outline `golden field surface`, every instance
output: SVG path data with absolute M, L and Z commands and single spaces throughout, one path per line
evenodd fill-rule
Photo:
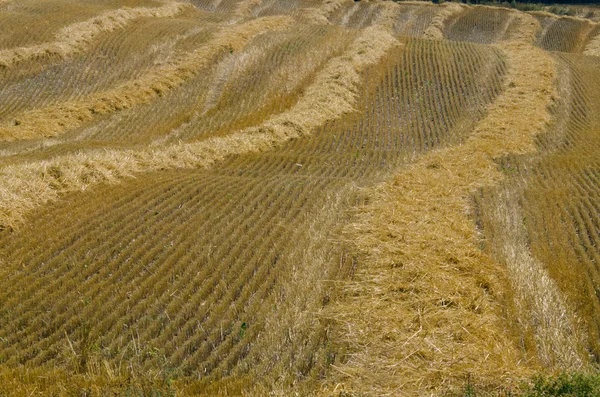
M 600 353 L 600 23 L 588 19 L 491 7 L 411 2 L 332 0 L 0 0 L 0 396 L 166 396 L 219 395 L 418 396 L 461 395 L 472 386 L 485 395 L 519 395 L 520 385 L 535 375 L 574 371 L 597 375 Z

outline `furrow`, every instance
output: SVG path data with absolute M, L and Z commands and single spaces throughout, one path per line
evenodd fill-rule
M 173 56 L 173 52 L 177 50 L 179 42 L 195 34 L 201 40 L 207 40 L 209 35 L 206 28 L 198 30 L 198 27 L 193 27 L 190 19 L 183 21 L 144 19 L 118 32 L 106 33 L 99 37 L 94 46 L 79 56 L 55 64 L 39 71 L 35 65 L 27 73 L 28 67 L 21 67 L 13 72 L 6 73 L 4 77 L 10 81 L 0 91 L 0 95 L 11 99 L 2 103 L 0 112 L 5 123 L 37 109 L 60 106 L 59 104 L 71 100 L 78 100 L 135 79 L 147 72 L 152 65 Z M 111 59 L 110 64 L 106 64 L 106 59 Z M 18 91 L 22 95 L 13 95 Z
M 186 5 L 182 3 L 172 2 L 157 8 L 145 8 L 121 9 L 105 12 L 84 22 L 79 22 L 61 29 L 56 35 L 56 41 L 28 47 L 0 50 L 0 68 L 13 66 L 30 59 L 49 57 L 67 58 L 85 49 L 95 37 L 104 32 L 109 32 L 122 28 L 132 21 L 140 18 L 147 17 L 165 18 L 172 17 L 182 12 Z
M 213 138 L 193 143 L 172 145 L 160 150 L 124 151 L 111 151 L 86 153 L 54 159 L 45 162 L 12 167 L 5 167 L 1 170 L 6 184 L 0 194 L 0 223 L 6 226 L 18 221 L 24 212 L 57 196 L 58 192 L 64 192 L 85 187 L 90 170 L 81 170 L 81 164 L 118 167 L 103 174 L 105 180 L 114 180 L 120 176 L 166 168 L 183 168 L 207 166 L 229 155 L 251 151 L 261 151 L 295 137 L 309 133 L 314 128 L 328 120 L 338 118 L 352 110 L 356 95 L 354 89 L 360 78 L 359 71 L 375 62 L 397 43 L 391 36 L 376 29 L 367 29 L 357 38 L 344 55 L 329 61 L 316 77 L 314 83 L 306 89 L 304 96 L 289 110 L 272 118 L 260 127 L 218 138 Z M 264 28 L 263 20 L 259 20 L 257 29 Z M 59 182 L 57 191 L 55 183 Z
M 70 101 L 54 106 L 35 110 L 19 115 L 11 125 L 5 124 L 0 130 L 0 137 L 4 140 L 26 139 L 56 136 L 68 129 L 74 128 L 98 115 L 114 112 L 150 102 L 169 91 L 179 87 L 187 80 L 199 73 L 218 55 L 229 50 L 241 50 L 252 38 L 271 30 L 282 30 L 289 26 L 291 19 L 287 17 L 269 17 L 250 21 L 238 26 L 226 27 L 216 33 L 214 38 L 205 45 L 194 51 L 185 54 L 175 60 L 148 72 L 136 79 L 129 81 L 109 90 L 91 95 L 79 100 Z
M 506 331 L 501 302 L 495 300 L 496 291 L 504 291 L 508 282 L 514 288 L 523 323 L 535 324 L 538 353 L 545 364 L 576 368 L 586 361 L 571 311 L 554 282 L 540 264 L 517 250 L 528 248 L 518 242 L 506 244 L 506 268 L 479 251 L 476 227 L 467 215 L 470 197 L 478 188 L 487 184 L 497 184 L 503 179 L 493 160 L 513 152 L 522 153 L 534 150 L 533 137 L 543 131 L 550 119 L 547 109 L 553 95 L 554 59 L 531 45 L 538 27 L 535 19 L 520 13 L 520 28 L 513 40 L 498 44 L 510 67 L 504 92 L 488 107 L 486 115 L 462 144 L 423 155 L 389 181 L 374 189 L 368 204 L 358 210 L 357 221 L 347 228 L 347 241 L 355 247 L 363 262 L 356 279 L 345 284 L 346 299 L 330 308 L 329 316 L 340 324 L 340 338 L 345 338 L 351 350 L 347 360 L 332 379 L 334 383 L 344 382 L 345 388 L 357 393 L 393 394 L 401 388 L 405 393 L 440 392 L 439 385 L 451 383 L 461 368 L 476 368 L 482 382 L 495 382 L 509 371 L 528 373 L 516 343 Z M 518 215 L 505 214 L 512 231 L 519 229 Z M 527 300 L 533 301 L 534 311 L 526 311 Z M 406 365 L 398 366 L 398 357 L 405 357 Z M 532 82 L 531 72 L 543 77 Z M 460 367 L 448 369 L 458 359 Z

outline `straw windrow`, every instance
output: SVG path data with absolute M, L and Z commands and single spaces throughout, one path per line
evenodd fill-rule
M 50 200 L 65 192 L 85 189 L 94 184 L 105 181 L 114 181 L 136 173 L 175 168 L 206 167 L 228 155 L 245 152 L 266 150 L 289 139 L 310 133 L 311 129 L 352 111 L 356 97 L 356 88 L 360 81 L 360 72 L 368 66 L 378 61 L 397 41 L 389 34 L 377 28 L 368 28 L 362 32 L 343 55 L 329 61 L 294 107 L 288 111 L 274 117 L 259 127 L 252 128 L 223 137 L 213 138 L 193 143 L 183 143 L 156 150 L 126 151 L 111 150 L 90 152 L 60 157 L 46 161 L 6 167 L 0 170 L 0 225 L 7 227 L 15 226 L 29 210 Z
M 463 11 L 463 7 L 459 4 L 453 3 L 449 3 L 442 5 L 443 9 L 436 14 L 431 23 L 424 33 L 424 38 L 435 39 L 444 39 L 443 31 L 445 24 L 446 20 Z
M 333 12 L 339 8 L 345 3 L 352 4 L 350 0 L 325 0 L 320 8 L 312 7 L 302 9 L 299 15 L 302 20 L 309 23 L 320 24 L 329 24 L 329 18 Z
M 594 37 L 586 46 L 584 51 L 584 55 L 596 56 L 600 57 L 600 33 Z
M 466 383 L 480 395 L 499 395 L 534 374 L 565 370 L 587 370 L 594 341 L 598 306 L 582 310 L 598 284 L 597 184 L 593 160 L 596 146 L 597 58 L 553 51 L 540 45 L 540 24 L 530 15 L 513 10 L 408 2 L 331 0 L 320 1 L 201 0 L 175 18 L 126 21 L 128 36 L 123 44 L 121 31 L 73 42 L 79 59 L 47 67 L 59 54 L 22 63 L 23 70 L 8 70 L 0 141 L 0 165 L 0 341 L 0 394 L 49 395 L 87 390 L 118 395 L 140 389 L 180 395 L 319 395 L 318 386 L 325 395 L 464 395 Z M 105 12 L 108 4 L 78 7 L 65 0 L 45 0 L 52 7 L 17 7 L 23 18 L 54 16 L 53 6 L 68 23 Z M 59 22 L 4 39 L 8 47 L 53 40 Z M 596 30 L 556 22 L 553 32 L 569 33 L 571 50 L 580 52 Z M 562 145 L 585 149 L 545 163 L 545 153 Z M 97 67 L 115 54 L 119 64 L 96 78 Z M 561 36 L 552 32 L 547 41 L 560 44 Z M 417 37 L 393 37 L 394 30 Z
M 237 5 L 235 10 L 233 14 L 237 18 L 243 18 L 247 16 L 253 8 L 259 6 L 262 2 L 262 0 L 243 0 Z
M 253 38 L 267 31 L 281 30 L 290 26 L 293 20 L 286 16 L 258 18 L 245 23 L 224 28 L 215 34 L 214 38 L 198 50 L 182 55 L 173 61 L 155 68 L 134 80 L 128 81 L 112 89 L 87 96 L 83 98 L 25 112 L 13 117 L 13 121 L 4 123 L 0 128 L 0 140 L 6 141 L 57 136 L 70 128 L 74 128 L 91 119 L 98 114 L 104 114 L 134 107 L 134 106 L 150 102 L 169 91 L 180 86 L 186 81 L 199 73 L 212 62 L 213 58 L 225 51 L 236 51 L 241 49 Z
M 64 27 L 57 33 L 55 41 L 27 47 L 22 47 L 0 50 L 0 67 L 11 67 L 28 60 L 51 56 L 62 58 L 66 58 L 84 50 L 95 37 L 102 33 L 115 31 L 124 27 L 136 19 L 147 17 L 163 18 L 174 17 L 183 11 L 189 5 L 173 2 L 156 8 L 141 7 L 137 8 L 123 8 L 115 10 L 107 11 L 86 21 L 80 22 Z
M 521 26 L 514 40 L 498 45 L 507 57 L 510 68 L 505 90 L 489 108 L 488 113 L 464 144 L 427 154 L 383 184 L 369 191 L 369 205 L 357 209 L 356 221 L 346 229 L 346 239 L 363 260 L 355 280 L 344 287 L 346 297 L 332 308 L 330 314 L 340 325 L 340 338 L 346 341 L 349 351 L 347 362 L 336 370 L 337 375 L 332 382 L 341 383 L 354 392 L 364 392 L 376 395 L 416 394 L 425 390 L 446 390 L 456 388 L 470 375 L 472 382 L 487 388 L 493 388 L 528 375 L 541 363 L 566 368 L 584 364 L 587 359 L 581 352 L 571 312 L 543 268 L 519 255 L 508 256 L 506 268 L 480 251 L 476 226 L 469 216 L 471 196 L 478 188 L 498 183 L 502 178 L 493 160 L 510 153 L 523 153 L 535 150 L 533 136 L 543 131 L 550 119 L 548 108 L 556 94 L 553 83 L 556 76 L 553 58 L 531 44 L 540 25 L 531 16 L 520 14 Z M 505 310 L 511 299 L 510 288 L 515 289 L 514 300 L 519 323 L 533 325 L 538 351 L 522 353 L 512 336 Z M 538 302 L 552 302 L 556 304 L 539 306 Z M 528 271 L 534 269 L 536 276 L 534 281 Z
M 572 310 L 568 305 L 556 283 L 550 276 L 543 264 L 534 258 L 528 246 L 528 238 L 523 226 L 523 216 L 515 204 L 518 202 L 518 193 L 512 189 L 504 189 L 498 192 L 496 207 L 491 216 L 502 238 L 499 242 L 500 257 L 505 261 L 514 296 L 513 300 L 521 332 L 525 335 L 532 335 L 538 358 L 545 367 L 566 370 L 579 370 L 587 364 L 588 358 L 584 348 L 585 335 L 580 328 Z
M 381 8 L 377 17 L 375 24 L 391 31 L 398 18 L 398 17 L 402 10 L 400 6 L 393 2 L 383 2 L 379 4 Z

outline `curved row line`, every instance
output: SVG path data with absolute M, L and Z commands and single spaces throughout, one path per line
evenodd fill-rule
M 76 54 L 86 48 L 95 37 L 104 32 L 110 32 L 122 28 L 136 19 L 147 17 L 166 18 L 175 16 L 182 12 L 186 5 L 178 2 L 171 2 L 157 8 L 148 8 L 142 7 L 130 9 L 125 8 L 107 12 L 83 22 L 79 22 L 63 28 L 56 35 L 56 41 L 27 47 L 0 50 L 0 67 L 7 67 L 15 65 L 30 59 L 51 56 L 63 58 Z
M 595 35 L 593 36 L 589 35 L 592 37 L 586 46 L 583 52 L 583 54 L 587 55 L 596 56 L 600 57 L 600 28 L 598 28 L 594 30 Z
M 214 379 L 233 371 L 244 374 L 245 358 L 259 362 L 263 372 L 280 361 L 253 350 L 253 340 L 263 344 L 274 341 L 266 351 L 285 357 L 285 366 L 306 365 L 301 371 L 309 371 L 314 362 L 308 349 L 317 349 L 321 333 L 285 328 L 280 332 L 291 333 L 283 339 L 267 325 L 289 298 L 279 298 L 280 291 L 289 289 L 290 272 L 301 263 L 290 251 L 296 248 L 306 253 L 311 230 L 305 226 L 312 218 L 312 208 L 324 206 L 328 193 L 354 181 L 369 181 L 398 162 L 401 152 L 415 150 L 399 142 L 394 145 L 380 144 L 384 136 L 394 136 L 379 107 L 406 91 L 422 94 L 421 101 L 445 103 L 454 97 L 446 90 L 434 90 L 425 82 L 435 74 L 435 68 L 419 68 L 415 63 L 443 62 L 448 76 L 438 84 L 456 87 L 469 83 L 462 90 L 476 94 L 478 85 L 459 59 L 469 60 L 480 66 L 485 53 L 492 62 L 498 62 L 496 53 L 480 46 L 415 40 L 389 50 L 390 60 L 368 68 L 367 77 L 355 88 L 362 93 L 354 107 L 360 110 L 361 117 L 354 114 L 314 130 L 312 134 L 286 143 L 280 150 L 233 157 L 208 171 L 174 171 L 144 176 L 118 187 L 98 187 L 92 192 L 66 196 L 73 205 L 50 204 L 47 216 L 35 216 L 32 223 L 5 240 L 3 255 L 12 265 L 4 267 L 3 280 L 28 287 L 18 290 L 2 289 L 2 337 L 9 341 L 3 352 L 15 363 L 60 363 L 65 330 L 77 351 L 82 343 L 78 334 L 83 318 L 97 325 L 94 332 L 102 357 L 117 362 L 119 358 L 136 359 L 136 349 L 143 352 L 143 360 L 149 368 L 160 365 L 163 356 L 186 374 Z M 417 103 L 415 96 L 406 93 L 407 110 Z M 50 227 L 41 226 L 48 221 L 65 230 L 55 234 Z M 142 348 L 132 348 L 131 331 Z M 77 222 L 69 222 L 70 216 L 83 211 Z M 402 112 L 389 114 L 390 118 L 402 119 Z M 422 124 L 441 122 L 425 117 Z M 250 325 L 247 331 L 241 333 L 243 321 Z M 411 65 L 409 76 L 401 73 Z M 402 127 L 410 135 L 411 126 Z M 393 82 L 396 77 L 405 82 Z
M 547 53 L 531 44 L 539 27 L 533 18 L 519 13 L 521 24 L 514 40 L 500 44 L 510 68 L 504 92 L 490 105 L 486 116 L 462 144 L 427 154 L 371 192 L 369 203 L 360 209 L 357 221 L 348 227 L 348 240 L 354 244 L 365 264 L 359 268 L 357 279 L 344 285 L 347 298 L 330 309 L 331 318 L 339 321 L 341 337 L 349 343 L 348 360 L 333 377 L 334 384 L 342 382 L 353 392 L 382 395 L 397 393 L 399 386 L 404 392 L 417 394 L 425 388 L 435 393 L 440 384 L 460 383 L 460 371 L 476 367 L 482 382 L 496 382 L 504 371 L 528 371 L 522 364 L 521 350 L 506 329 L 502 306 L 495 296 L 506 288 L 506 281 L 511 280 L 519 304 L 527 309 L 529 299 L 534 310 L 521 312 L 522 319 L 536 328 L 537 347 L 543 359 L 548 355 L 565 366 L 585 364 L 586 358 L 575 336 L 577 329 L 560 292 L 548 277 L 540 264 L 508 257 L 506 267 L 491 260 L 479 250 L 476 227 L 467 214 L 471 194 L 484 185 L 498 183 L 502 178 L 493 159 L 502 157 L 511 152 L 522 153 L 534 149 L 533 137 L 544 130 L 550 118 L 546 107 L 553 101 L 554 62 Z M 402 356 L 406 365 L 396 365 Z M 541 77 L 532 81 L 531 74 Z M 387 382 L 376 382 L 384 376 Z M 536 278 L 531 280 L 534 269 Z
M 0 49 L 13 49 L 19 47 L 26 47 L 52 41 L 59 29 L 70 24 L 84 21 L 106 11 L 119 9 L 123 7 L 123 1 L 108 0 L 101 3 L 89 1 L 81 1 L 74 4 L 70 4 L 68 10 L 64 9 L 65 3 L 61 0 L 41 0 L 37 1 L 27 0 L 22 0 L 15 2 L 11 2 L 0 8 Z M 161 4 L 153 0 L 134 0 L 137 6 L 155 7 Z
M 152 101 L 169 91 L 179 87 L 186 81 L 199 73 L 211 63 L 215 57 L 224 52 L 241 50 L 251 39 L 267 31 L 274 30 L 282 30 L 288 27 L 292 21 L 289 17 L 272 17 L 253 20 L 240 25 L 222 28 L 206 45 L 194 51 L 184 54 L 170 63 L 152 69 L 138 78 L 124 83 L 112 89 L 87 96 L 81 99 L 68 101 L 57 105 L 25 112 L 15 117 L 15 120 L 0 128 L 0 139 L 4 140 L 27 139 L 60 135 L 67 129 L 76 127 L 100 114 L 110 113 Z
M 112 179 L 116 176 L 167 168 L 180 168 L 206 166 L 231 154 L 263 150 L 277 143 L 309 133 L 311 129 L 329 120 L 337 118 L 352 110 L 356 95 L 354 86 L 360 82 L 359 71 L 375 62 L 397 43 L 393 37 L 376 29 L 363 31 L 343 56 L 331 60 L 316 77 L 314 83 L 306 89 L 304 95 L 293 108 L 282 114 L 275 116 L 260 127 L 222 137 L 212 138 L 197 142 L 172 145 L 165 148 L 136 151 L 113 151 L 82 153 L 37 163 L 18 166 L 7 166 L 2 169 L 3 188 L 0 192 L 0 217 L 4 225 L 11 224 L 21 216 L 25 211 L 56 197 L 59 191 L 65 192 L 87 186 L 87 180 Z M 260 20 L 253 33 L 262 32 L 267 21 Z M 275 28 L 282 25 L 277 17 L 273 20 Z M 204 58 L 195 59 L 203 65 L 208 61 Z M 82 168 L 81 164 L 88 164 L 92 169 Z M 231 35 L 227 35 L 227 40 L 232 40 Z
M 84 98 L 89 95 L 110 89 L 139 77 L 160 62 L 164 62 L 183 46 L 191 42 L 198 45 L 208 40 L 211 24 L 207 22 L 201 30 L 194 26 L 195 19 L 153 19 L 149 18 L 123 29 L 117 34 L 105 34 L 97 38 L 94 46 L 79 56 L 50 65 L 42 63 L 33 63 L 4 73 L 0 93 L 6 99 L 0 108 L 0 114 L 4 120 L 10 120 L 11 115 L 22 115 L 28 111 L 56 106 L 62 102 Z
M 600 327 L 597 320 L 600 311 L 600 300 L 597 295 L 600 278 L 598 262 L 600 258 L 599 199 L 600 181 L 598 177 L 599 164 L 596 158 L 599 145 L 598 136 L 598 62 L 595 58 L 572 54 L 558 54 L 557 59 L 562 65 L 568 83 L 569 97 L 561 106 L 565 109 L 560 115 L 566 119 L 564 123 L 557 123 L 551 132 L 554 138 L 548 139 L 543 148 L 545 154 L 530 165 L 526 163 L 519 175 L 524 174 L 526 182 L 523 192 L 523 210 L 527 217 L 526 225 L 531 241 L 531 248 L 536 257 L 545 264 L 582 320 L 581 326 L 587 334 L 586 345 L 596 358 L 600 353 L 598 338 Z

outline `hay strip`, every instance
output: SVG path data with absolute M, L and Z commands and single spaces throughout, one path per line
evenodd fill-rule
M 596 36 L 588 43 L 583 52 L 584 55 L 595 56 L 600 57 L 600 33 Z
M 497 263 L 479 250 L 476 226 L 469 216 L 470 198 L 477 188 L 498 183 L 503 179 L 493 160 L 510 153 L 523 153 L 535 150 L 534 136 L 544 130 L 550 119 L 548 108 L 556 94 L 554 86 L 555 66 L 553 58 L 531 44 L 539 25 L 535 19 L 520 12 L 521 29 L 512 41 L 498 44 L 508 59 L 509 68 L 505 90 L 488 109 L 488 113 L 464 144 L 428 153 L 387 182 L 369 191 L 369 204 L 357 209 L 356 222 L 348 226 L 345 237 L 364 261 L 354 281 L 344 286 L 346 298 L 332 306 L 330 316 L 340 324 L 340 337 L 350 349 L 347 362 L 337 369 L 332 385 L 341 383 L 354 392 L 376 395 L 417 395 L 460 390 L 469 376 L 474 383 L 490 389 L 507 385 L 520 377 L 529 375 L 539 362 L 555 364 L 559 366 L 583 363 L 571 313 L 541 266 L 535 266 L 522 255 L 510 256 L 508 267 Z M 516 298 L 525 301 L 519 314 L 520 321 L 535 325 L 540 360 L 528 361 L 507 329 L 507 320 L 503 315 L 510 284 L 517 291 Z M 535 279 L 528 272 L 534 270 Z
M 328 62 L 292 109 L 274 117 L 262 125 L 224 137 L 213 138 L 198 142 L 179 144 L 160 149 L 133 150 L 121 151 L 116 150 L 96 151 L 65 156 L 45 161 L 0 168 L 0 226 L 15 227 L 30 210 L 67 192 L 85 189 L 94 184 L 107 181 L 116 181 L 137 173 L 176 168 L 207 167 L 229 155 L 248 152 L 265 150 L 293 138 L 310 133 L 311 129 L 326 122 L 340 117 L 345 113 L 353 111 L 357 95 L 357 88 L 361 80 L 360 74 L 367 66 L 377 62 L 390 48 L 398 43 L 391 35 L 376 28 L 369 28 L 362 32 L 343 55 Z
M 168 63 L 152 69 L 140 77 L 122 84 L 112 89 L 90 95 L 84 98 L 21 113 L 0 127 L 0 140 L 7 141 L 57 136 L 69 129 L 75 128 L 90 120 L 97 114 L 104 114 L 131 108 L 137 105 L 148 103 L 167 92 L 180 86 L 186 81 L 199 73 L 212 62 L 219 53 L 226 51 L 236 51 L 241 49 L 253 38 L 268 31 L 281 30 L 290 26 L 293 21 L 290 17 L 279 16 L 255 19 L 240 25 L 229 26 L 219 31 L 213 39 L 200 49 L 183 55 Z
M 437 13 L 428 27 L 424 33 L 424 37 L 430 39 L 444 39 L 443 31 L 446 21 L 450 18 L 459 13 L 463 11 L 463 6 L 459 4 L 455 3 L 446 3 L 441 6 L 443 9 Z
M 379 4 L 380 10 L 374 23 L 376 25 L 380 26 L 385 29 L 391 32 L 393 31 L 393 28 L 399 16 L 402 11 L 402 9 L 397 3 L 393 2 L 383 2 Z
M 586 363 L 586 354 L 583 350 L 584 342 L 584 334 L 582 329 L 578 328 L 578 323 L 556 283 L 550 276 L 542 263 L 533 258 L 528 245 L 528 239 L 523 226 L 523 217 L 518 208 L 518 193 L 513 189 L 503 189 L 498 194 L 498 203 L 492 216 L 496 226 L 502 233 L 500 244 L 501 254 L 507 265 L 514 293 L 515 310 L 521 314 L 518 319 L 520 328 L 526 333 L 533 335 L 537 346 L 537 354 L 544 367 L 549 368 L 580 370 Z
M 330 15 L 335 11 L 346 3 L 349 5 L 354 3 L 350 0 L 325 0 L 322 6 L 317 8 L 315 7 L 304 8 L 299 11 L 299 17 L 303 22 L 324 25 L 330 24 L 329 19 Z
M 236 7 L 234 11 L 235 18 L 242 19 L 246 17 L 247 17 L 252 9 L 258 6 L 262 3 L 262 0 L 242 0 Z
M 75 23 L 63 28 L 57 33 L 55 41 L 32 46 L 7 49 L 0 51 L 0 67 L 9 67 L 28 60 L 50 56 L 57 56 L 61 58 L 66 58 L 84 50 L 95 37 L 102 33 L 115 31 L 124 27 L 136 19 L 147 17 L 165 18 L 175 16 L 183 11 L 188 5 L 172 2 L 156 8 L 141 7 L 137 8 L 130 8 L 126 7 L 105 12 L 86 21 Z

